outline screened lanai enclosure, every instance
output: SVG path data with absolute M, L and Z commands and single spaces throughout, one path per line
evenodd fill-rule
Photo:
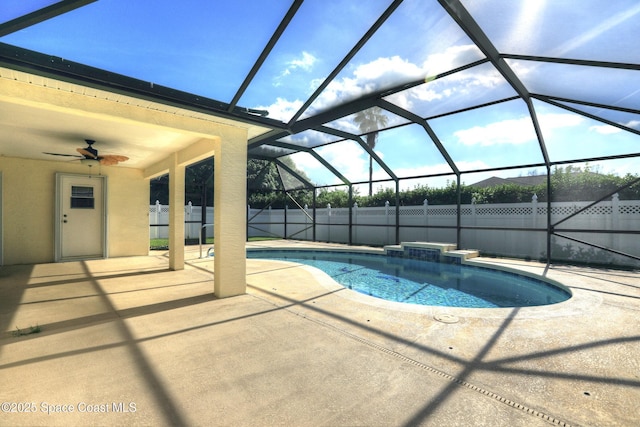
M 0 14 L 0 66 L 132 95 L 163 104 L 258 126 L 263 130 L 249 136 L 247 157 L 256 166 L 248 186 L 247 235 L 379 245 L 419 240 L 449 242 L 491 255 L 640 267 L 640 47 L 640 6 L 637 1 L 386 0 L 211 1 L 15 1 L 4 2 Z M 277 170 L 276 179 L 263 178 Z

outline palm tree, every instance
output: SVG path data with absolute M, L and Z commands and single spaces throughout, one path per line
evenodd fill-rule
M 388 122 L 388 118 L 380 107 L 375 106 L 357 113 L 354 118 L 355 123 L 358 125 L 360 130 L 365 137 L 366 145 L 372 150 L 374 150 L 377 141 L 379 130 L 387 125 Z M 369 164 L 369 196 L 372 196 L 373 159 L 370 155 Z

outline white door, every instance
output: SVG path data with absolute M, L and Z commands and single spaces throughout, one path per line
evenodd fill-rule
M 58 174 L 57 179 L 57 212 L 56 219 L 57 223 L 56 232 L 57 249 L 56 256 L 57 261 L 72 259 L 95 258 L 101 258 L 106 256 L 105 197 L 105 177 L 99 176 L 93 176 Z

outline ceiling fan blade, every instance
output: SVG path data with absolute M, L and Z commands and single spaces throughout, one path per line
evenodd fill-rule
M 43 152 L 43 154 L 58 156 L 72 157 L 81 158 L 82 158 L 82 156 L 70 154 L 55 153 L 47 152 Z
M 113 159 L 118 162 L 123 162 L 129 160 L 129 158 L 125 156 L 119 155 L 105 155 L 101 158 L 108 158 Z
M 123 162 L 129 160 L 129 158 L 125 156 L 119 155 L 109 155 L 99 156 L 97 150 L 92 147 L 92 144 L 96 141 L 90 140 L 84 140 L 88 143 L 88 147 L 84 148 L 77 148 L 76 150 L 80 155 L 58 153 L 44 152 L 42 153 L 44 154 L 68 157 L 72 157 L 82 159 L 91 159 L 98 160 L 100 164 L 109 166 L 112 165 L 116 165 L 120 162 Z
M 109 166 L 114 165 L 116 165 L 118 162 L 116 160 L 108 158 L 101 158 L 99 161 L 101 165 Z
M 128 157 L 119 155 L 105 155 L 99 158 L 102 165 L 115 165 L 121 162 L 128 160 Z
M 85 149 L 81 148 L 77 148 L 76 151 L 81 154 L 86 158 L 93 159 L 98 159 L 98 157 L 89 151 Z

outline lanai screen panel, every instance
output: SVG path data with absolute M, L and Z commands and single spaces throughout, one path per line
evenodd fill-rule
M 423 127 L 417 124 L 409 124 L 380 132 L 375 150 L 389 168 L 400 178 L 446 174 L 451 174 L 452 170 Z
M 289 172 L 287 169 L 277 164 L 277 169 L 284 188 L 287 191 L 302 189 L 308 188 L 308 184 Z
M 144 84 L 161 85 L 230 103 L 254 66 L 258 68 L 239 101 L 240 106 L 267 110 L 278 131 L 250 146 L 249 155 L 258 158 L 292 157 L 300 169 L 308 168 L 310 181 L 323 185 L 343 181 L 309 153 L 293 153 L 312 149 L 351 182 L 368 182 L 369 153 L 350 138 L 358 137 L 366 142 L 376 133 L 375 153 L 393 173 L 374 160 L 373 180 L 393 180 L 393 175 L 403 179 L 430 174 L 481 171 L 544 164 L 543 150 L 548 150 L 550 163 L 611 156 L 628 158 L 637 166 L 640 119 L 640 7 L 635 0 L 569 2 L 490 0 L 421 0 L 353 2 L 349 0 L 231 1 L 106 0 L 97 1 L 0 38 L 2 42 L 135 78 Z M 7 0 L 0 11 L 0 23 L 60 2 Z M 373 126 L 364 125 L 360 117 L 374 111 L 383 118 Z M 283 24 L 285 28 L 261 64 L 256 62 Z M 448 14 L 465 7 L 471 19 L 457 22 Z M 299 114 L 304 121 L 288 122 Z M 295 8 L 291 21 L 284 18 Z M 632 167 L 615 170 L 625 174 Z
M 586 115 L 598 117 L 632 131 L 640 132 L 640 111 L 638 112 L 620 111 L 613 108 L 608 108 L 600 106 L 592 106 L 562 101 L 557 103 L 557 105 L 565 106 L 573 110 L 576 110 L 582 112 Z
M 640 153 L 640 135 L 631 132 L 568 110 L 538 101 L 535 104 L 539 119 L 542 132 L 551 161 L 566 161 L 574 159 L 583 159 L 622 155 L 629 153 Z M 610 170 L 606 173 L 616 172 Z
M 370 157 L 365 149 L 357 142 L 350 140 L 343 140 L 338 142 L 320 147 L 314 150 L 332 165 L 345 177 L 351 182 L 362 182 L 369 181 L 369 163 Z M 373 163 L 374 180 L 387 180 L 391 178 L 374 160 Z M 338 182 L 335 178 L 333 184 Z
M 408 83 L 427 80 L 441 73 L 475 61 L 484 57 L 481 53 L 436 1 L 412 0 L 405 0 L 398 7 L 340 73 L 326 88 L 303 116 L 307 117 L 367 95 L 376 93 Z
M 16 19 L 33 12 L 60 2 L 59 0 L 33 0 L 29 1 L 21 0 L 4 0 L 0 9 L 0 24 Z
M 4 37 L 0 41 L 120 74 L 226 102 L 230 101 L 288 9 L 288 2 L 267 2 L 256 0 L 241 1 L 223 0 L 212 2 L 204 0 L 192 0 L 188 2 L 137 0 L 98 1 Z
M 297 168 L 305 173 L 316 186 L 321 186 L 338 184 L 342 184 L 342 180 L 337 176 L 310 153 L 306 152 L 296 152 L 282 158 L 284 159 L 289 159 Z
M 258 158 L 276 158 L 288 155 L 297 152 L 296 150 L 284 148 L 276 146 L 266 145 L 262 145 L 248 150 L 248 156 Z
M 443 145 L 461 171 L 470 171 L 538 163 L 544 161 L 539 143 L 530 114 L 525 104 L 521 99 L 510 101 L 429 120 L 429 123 L 439 137 Z
M 420 85 L 388 96 L 383 98 L 423 118 L 436 116 L 474 107 L 517 96 L 516 92 L 490 63 L 486 63 L 432 80 Z
M 389 112 L 379 107 L 375 106 L 363 110 L 353 114 L 348 115 L 324 124 L 324 126 L 349 133 L 355 135 L 363 136 L 368 133 L 408 123 L 409 120 Z
M 549 63 L 542 63 L 534 61 L 507 60 L 507 62 L 516 72 L 529 91 L 533 94 L 576 101 L 615 106 L 640 111 L 640 70 L 612 68 L 569 64 Z
M 277 141 L 279 141 L 298 146 L 305 148 L 312 148 L 338 141 L 342 138 L 337 136 L 313 130 L 308 130 L 303 132 L 281 138 Z
M 308 0 L 303 2 L 295 16 L 239 103 L 251 107 L 269 110 L 269 117 L 288 122 L 315 90 L 333 70 L 383 12 L 390 2 L 381 0 L 367 1 L 366 6 L 349 0 Z M 276 2 L 261 2 L 270 6 Z
M 640 23 L 640 4 L 634 0 L 625 0 L 605 1 L 601 0 L 567 1 L 527 1 L 495 0 L 480 1 L 474 0 L 461 1 L 501 53 L 616 62 L 640 62 L 640 51 L 637 46 L 638 30 Z

